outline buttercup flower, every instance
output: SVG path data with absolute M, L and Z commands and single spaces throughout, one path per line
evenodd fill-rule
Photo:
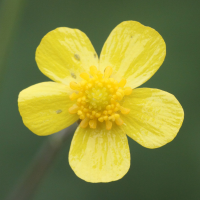
M 89 182 L 108 182 L 117 180 L 123 177 L 129 169 L 130 165 L 130 153 L 126 134 L 127 135 L 143 146 L 151 149 L 160 147 L 172 141 L 177 134 L 182 124 L 184 113 L 179 101 L 172 94 L 158 89 L 142 88 L 134 89 L 149 79 L 156 72 L 163 62 L 166 54 L 166 46 L 164 41 L 158 32 L 151 28 L 134 21 L 125 21 L 118 25 L 110 34 L 104 45 L 99 58 L 87 36 L 79 30 L 62 27 L 47 33 L 42 40 L 36 51 L 36 61 L 41 72 L 56 82 L 43 82 L 29 87 L 20 92 L 18 102 L 19 110 L 25 125 L 34 133 L 41 136 L 49 135 L 57 132 L 71 125 L 79 119 L 81 120 L 80 124 L 75 133 L 71 145 L 69 155 L 69 162 L 71 167 L 77 176 Z

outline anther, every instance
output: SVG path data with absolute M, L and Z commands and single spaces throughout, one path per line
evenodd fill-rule
M 97 116 L 97 118 L 101 116 L 101 114 L 100 113 L 96 113 L 95 116 L 96 118 Z
M 72 81 L 71 83 L 70 81 L 70 88 L 73 90 L 80 90 L 80 87 L 78 83 L 77 85 L 77 83 Z
M 122 107 L 123 106 L 120 106 L 120 110 L 122 114 L 128 114 L 130 111 L 130 109 Z
M 82 115 L 83 114 L 81 110 L 78 110 L 77 114 L 80 115 Z
M 104 116 L 103 118 L 105 121 L 108 120 L 108 116 Z
M 121 116 L 118 114 L 116 114 L 114 115 L 115 119 L 117 119 Z
M 70 96 L 70 98 L 72 101 L 80 97 L 79 96 L 79 95 L 75 93 L 72 93 Z
M 110 110 L 111 108 L 111 106 L 109 105 L 105 107 L 107 108 L 105 109 Z
M 108 114 L 112 114 L 112 110 L 110 110 L 109 109 Z
M 81 121 L 80 126 L 80 127 L 85 128 L 88 126 L 89 120 L 87 117 Z
M 85 86 L 87 82 L 84 80 L 80 83 L 81 88 L 82 87 L 84 87 Z
M 103 122 L 104 121 L 103 117 L 99 117 L 98 120 L 98 121 Z
M 103 110 L 103 114 L 106 115 L 109 113 L 105 110 L 104 112 Z
M 89 115 L 91 116 L 88 118 L 93 119 L 94 119 L 94 116 L 93 115 Z
M 97 73 L 97 77 L 100 79 L 101 79 L 103 75 L 99 70 Z
M 88 112 L 88 109 L 87 108 L 83 108 L 84 113 L 85 112 Z
M 125 86 L 127 81 L 125 81 L 127 80 L 123 78 L 118 84 L 119 87 L 124 87 Z
M 92 88 L 93 85 L 90 83 L 88 85 L 89 90 L 91 88 Z
M 79 83 L 74 82 L 70 82 L 70 88 L 77 91 L 70 95 L 71 100 L 76 100 L 76 104 L 75 104 L 69 108 L 69 113 L 73 114 L 77 113 L 77 114 L 81 120 L 80 127 L 85 128 L 89 125 L 89 127 L 95 129 L 97 126 L 97 119 L 100 123 L 105 121 L 107 131 L 110 130 L 114 121 L 117 125 L 121 125 L 124 123 L 119 114 L 118 115 L 119 109 L 122 114 L 128 114 L 130 111 L 130 109 L 120 106 L 119 101 L 126 95 L 130 95 L 133 90 L 129 87 L 124 88 L 126 83 L 126 79 L 122 79 L 119 83 L 114 79 L 110 77 L 113 71 L 111 67 L 106 68 L 103 75 L 95 66 L 91 66 L 89 74 L 84 72 L 80 74 L 80 77 L 84 79 Z
M 115 103 L 115 99 L 113 98 L 112 97 L 110 101 L 112 102 L 110 103 Z M 116 96 L 116 95 L 115 94 L 115 96 Z
M 115 118 L 115 123 L 120 126 L 121 125 L 124 123 L 122 119 L 120 117 L 116 119 Z
M 108 66 L 109 67 L 106 67 L 104 74 L 104 78 L 109 78 L 111 76 L 112 72 L 112 67 Z
M 116 112 L 120 109 L 117 107 L 115 107 L 114 110 Z
M 130 95 L 132 92 L 132 88 L 130 87 L 126 87 L 124 90 L 125 95 Z
M 112 88 L 110 88 L 110 92 L 113 93 L 114 93 L 114 89 Z
M 80 74 L 80 77 L 87 81 L 90 79 L 89 75 L 86 73 L 84 72 Z
M 96 84 L 100 87 L 103 87 L 103 84 L 100 82 L 99 82 Z
M 90 73 L 93 77 L 94 76 L 96 75 L 98 70 L 97 70 L 96 66 L 91 66 L 90 69 Z
M 79 98 L 77 100 L 78 103 L 81 103 L 81 100 L 83 99 Z
M 91 129 L 92 128 L 95 129 L 97 125 L 97 120 L 95 119 L 93 119 L 89 121 L 89 125 Z
M 79 119 L 84 119 L 86 117 L 83 115 L 78 116 L 81 118 Z
M 75 103 L 72 107 L 70 107 L 68 111 L 69 111 L 69 113 L 73 114 L 77 113 L 77 112 L 79 108 Z
M 106 122 L 106 129 L 109 130 L 112 128 L 112 122 L 108 120 Z

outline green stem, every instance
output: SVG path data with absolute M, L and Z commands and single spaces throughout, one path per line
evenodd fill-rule
M 69 137 L 75 130 L 77 126 L 76 124 L 75 124 L 71 126 L 49 137 L 49 138 L 43 145 L 32 162 L 28 170 L 9 196 L 6 200 L 27 200 L 31 198 L 35 192 L 42 179 L 56 157 L 62 146 Z

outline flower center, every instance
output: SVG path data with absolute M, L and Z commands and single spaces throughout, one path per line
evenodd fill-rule
M 121 101 L 125 95 L 129 95 L 132 93 L 132 89 L 129 87 L 124 87 L 126 84 L 126 79 L 123 79 L 119 82 L 114 79 L 110 77 L 113 71 L 111 67 L 106 67 L 104 74 L 97 70 L 96 66 L 91 66 L 89 74 L 84 72 L 79 75 L 84 80 L 79 83 L 74 82 L 70 82 L 70 88 L 76 91 L 70 95 L 70 99 L 77 102 L 73 106 L 69 108 L 69 113 L 74 114 L 78 114 L 80 119 L 82 120 L 80 124 L 81 128 L 86 128 L 89 123 L 90 128 L 96 129 L 98 123 L 101 123 L 105 121 L 106 127 L 107 130 L 111 130 L 113 121 L 120 126 L 125 122 L 120 118 L 120 114 L 128 114 L 130 111 L 130 109 L 122 107 L 119 102 Z

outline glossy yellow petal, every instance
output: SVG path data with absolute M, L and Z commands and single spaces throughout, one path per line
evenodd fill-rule
M 73 115 L 69 114 L 68 109 L 74 104 L 69 98 L 69 94 L 71 90 L 68 86 L 60 83 L 48 82 L 44 82 L 29 87 L 20 92 L 18 100 L 19 111 L 22 117 L 24 124 L 34 133 L 41 136 L 46 135 L 52 134 L 61 130 L 69 126 L 74 123 L 78 119 L 77 115 Z
M 140 85 L 147 81 L 159 68 L 163 62 L 166 54 L 166 46 L 164 41 L 160 34 L 152 28 L 144 26 L 138 22 L 132 21 L 126 21 L 119 24 L 111 33 L 105 43 L 102 50 L 100 57 L 100 68 L 102 72 L 107 66 L 111 66 L 114 70 L 115 75 L 112 76 L 120 81 L 122 77 L 127 79 L 127 85 L 135 88 Z
M 69 84 L 69 82 L 78 80 L 80 79 L 79 74 L 85 70 L 85 71 L 89 72 L 90 66 L 98 66 L 98 58 L 96 52 L 87 36 L 79 30 L 62 27 L 63 28 L 58 28 L 46 34 L 43 38 L 36 51 L 36 61 L 40 70 L 47 76 L 51 79 L 57 82 L 60 82 L 65 84 Z
M 96 129 L 89 128 L 84 129 L 79 126 L 74 135 L 71 145 L 69 155 L 69 162 L 76 175 L 82 179 L 88 182 L 108 182 L 117 180 L 121 178 L 126 174 L 129 169 L 130 165 L 130 155 L 128 143 L 126 135 L 117 125 L 113 125 L 111 130 L 105 130 L 105 124 L 101 124 L 99 123 Z
M 131 95 L 124 98 L 123 106 L 130 109 L 130 113 L 126 115 L 121 116 L 125 124 L 121 126 L 128 136 L 143 146 L 149 148 L 157 148 L 162 146 L 168 143 L 174 139 L 178 132 L 182 124 L 184 116 L 184 112 L 180 104 L 176 98 L 171 94 L 161 90 L 156 89 L 142 88 L 138 88 L 140 89 L 135 89 Z

